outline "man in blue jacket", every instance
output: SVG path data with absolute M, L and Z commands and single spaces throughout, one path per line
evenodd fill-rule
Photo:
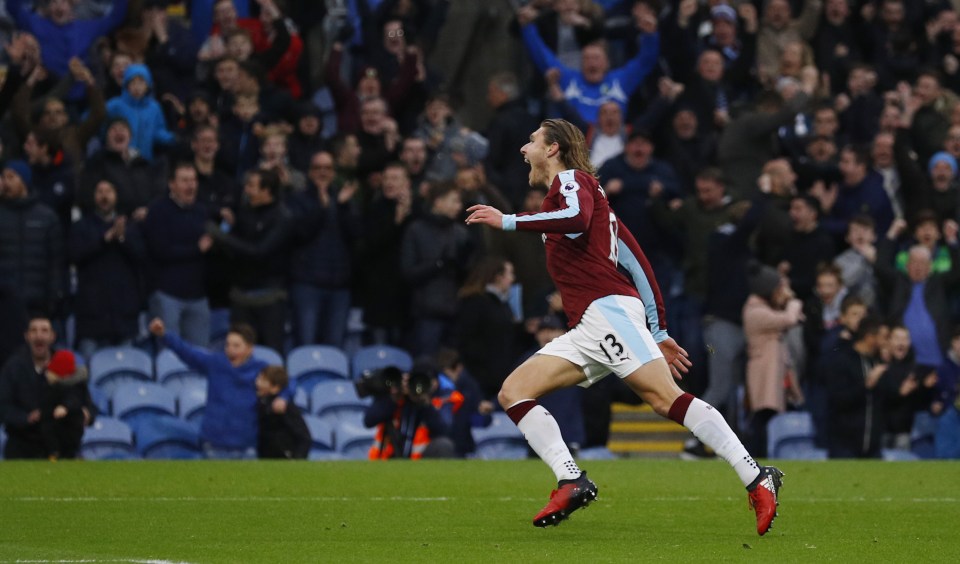
M 74 57 L 85 58 L 95 40 L 110 33 L 123 22 L 127 12 L 128 0 L 114 0 L 112 10 L 103 18 L 87 20 L 74 20 L 72 0 L 51 0 L 41 13 L 31 13 L 24 5 L 23 0 L 5 0 L 6 8 L 18 27 L 35 35 L 42 46 L 43 66 L 59 77 L 69 73 L 69 60 Z M 84 88 L 76 84 L 70 93 L 70 98 L 76 100 L 83 96 Z
M 151 321 L 149 328 L 151 333 L 162 340 L 186 365 L 207 377 L 207 401 L 200 430 L 201 444 L 207 457 L 219 459 L 256 459 L 258 432 L 258 402 L 255 383 L 258 374 L 267 367 L 267 363 L 252 356 L 255 338 L 252 328 L 244 324 L 232 326 L 227 336 L 223 352 L 213 352 L 187 344 L 174 334 L 168 333 L 162 320 L 156 318 Z M 272 407 L 276 413 L 284 413 L 293 394 L 289 386 L 274 402 Z
M 639 86 L 657 62 L 659 54 L 659 39 L 656 16 L 651 12 L 638 19 L 640 49 L 638 55 L 619 68 L 611 69 L 606 51 L 600 44 L 591 44 L 582 49 L 581 71 L 565 66 L 545 44 L 532 20 L 525 16 L 528 12 L 520 11 L 522 39 L 541 74 L 555 67 L 560 70 L 560 85 L 568 102 L 575 107 L 583 120 L 591 124 L 596 123 L 599 108 L 603 103 L 611 100 L 617 102 L 625 115 L 629 98 Z

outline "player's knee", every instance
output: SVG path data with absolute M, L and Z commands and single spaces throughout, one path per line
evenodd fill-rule
M 642 394 L 642 398 L 654 411 L 654 412 L 663 417 L 668 417 L 673 400 L 655 392 L 652 391 Z
M 497 397 L 499 403 L 504 410 L 508 409 L 512 405 L 517 401 L 513 399 L 508 388 L 506 381 L 499 391 Z

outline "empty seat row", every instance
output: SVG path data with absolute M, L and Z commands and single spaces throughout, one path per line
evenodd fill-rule
M 86 430 L 82 441 L 81 454 L 87 460 L 173 459 L 203 459 L 197 427 L 178 418 L 162 414 L 152 414 L 142 417 L 135 426 L 113 417 L 99 417 L 93 425 Z M 374 438 L 374 430 L 365 428 L 357 421 L 339 421 L 335 418 L 306 415 L 305 421 L 310 432 L 312 441 L 309 458 L 313 460 L 366 459 Z
M 342 380 L 357 379 L 366 371 L 392 365 L 408 371 L 413 363 L 409 354 L 401 349 L 388 346 L 373 346 L 359 349 L 351 361 L 343 351 L 334 347 L 319 345 L 310 345 L 293 349 L 284 360 L 279 353 L 267 347 L 255 346 L 253 356 L 272 365 L 285 365 L 296 385 L 309 393 L 317 383 L 329 380 Z M 156 381 L 175 390 L 194 382 L 203 381 L 204 377 L 188 367 L 170 350 L 164 350 L 157 355 L 155 366 L 152 357 L 142 350 L 132 347 L 112 347 L 99 350 L 90 357 L 89 364 L 91 384 L 110 396 L 117 385 L 124 382 Z

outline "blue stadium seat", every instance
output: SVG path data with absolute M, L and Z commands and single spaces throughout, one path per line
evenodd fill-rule
M 109 396 L 113 395 L 114 390 L 120 383 L 137 382 L 153 382 L 153 363 L 151 357 L 142 350 L 132 347 L 110 347 L 98 351 L 91 356 L 89 365 L 91 385 L 99 388 Z
M 1 425 L 0 428 L 0 460 L 3 460 L 4 455 L 3 454 L 5 447 L 7 437 L 5 431 Z
M 814 442 L 815 432 L 812 417 L 809 412 L 798 411 L 778 414 L 769 421 L 767 428 L 767 457 L 772 458 L 785 458 L 795 456 L 803 456 L 810 455 L 816 451 L 809 450 L 815 448 Z
M 165 416 L 161 415 L 145 421 L 136 431 L 136 440 L 137 450 L 144 459 L 199 459 L 203 457 L 200 447 L 199 434 L 196 426 L 173 416 Z
M 334 444 L 334 427 L 330 419 L 313 416 L 305 413 L 303 417 L 311 436 L 312 442 L 308 458 L 311 460 L 329 460 L 339 458 L 335 451 Z
M 375 434 L 375 429 L 355 425 L 351 423 L 339 423 L 336 428 L 335 433 L 336 450 L 344 459 L 359 460 L 368 458 Z
M 332 415 L 337 416 L 344 412 L 356 412 L 363 413 L 371 402 L 369 399 L 358 398 L 353 381 L 344 380 L 330 380 L 314 385 L 310 395 L 310 403 L 312 414 L 319 416 Z
M 310 400 L 309 396 L 306 391 L 302 388 L 297 387 L 295 391 L 293 400 L 295 405 L 304 413 L 310 413 L 310 409 L 309 406 Z
M 882 449 L 881 456 L 884 461 L 915 461 L 920 460 L 920 457 L 908 450 L 896 449 Z
M 254 345 L 253 357 L 269 364 L 269 365 L 284 366 L 284 361 L 281 355 L 275 350 L 269 347 L 261 345 Z
M 412 368 L 413 362 L 412 357 L 402 349 L 385 345 L 363 347 L 357 351 L 352 360 L 352 377 L 357 380 L 366 370 L 373 370 L 393 365 L 403 371 L 408 371 Z
M 96 419 L 93 425 L 86 428 L 83 435 L 80 452 L 83 459 L 90 460 L 122 460 L 137 459 L 138 455 L 134 446 L 132 430 L 127 424 L 120 420 L 111 417 L 101 416 Z
M 931 459 L 936 458 L 935 445 L 935 436 L 938 424 L 936 418 L 927 411 L 917 411 L 914 417 L 914 421 L 910 436 L 911 444 L 911 452 L 921 459 Z
M 98 411 L 99 414 L 106 415 L 110 415 L 111 413 L 110 400 L 108 395 L 101 389 L 95 386 L 88 386 L 92 402 Z
M 476 447 L 475 454 L 478 459 L 508 459 L 513 460 L 526 458 L 528 453 L 528 445 L 522 433 L 504 412 L 494 412 L 491 417 L 491 423 L 486 427 L 472 427 L 472 434 Z
M 320 345 L 308 345 L 293 349 L 287 356 L 287 367 L 291 380 L 295 381 L 297 388 L 303 388 L 308 394 L 316 383 L 333 379 L 350 379 L 349 361 L 345 353 L 336 347 Z
M 176 401 L 173 393 L 156 383 L 146 382 L 130 382 L 117 385 L 111 400 L 113 408 L 113 416 L 127 423 L 137 433 L 141 425 L 145 422 L 160 416 L 176 416 Z
M 178 413 L 180 418 L 196 425 L 200 424 L 202 420 L 207 399 L 207 392 L 206 387 L 187 387 L 180 390 L 180 392 L 177 396 Z
M 180 360 L 172 350 L 165 349 L 156 356 L 156 368 L 157 382 L 169 389 L 176 394 L 184 387 L 189 386 L 206 385 L 206 377 L 190 368 Z
M 777 452 L 777 458 L 792 460 L 807 460 L 811 461 L 824 460 L 828 460 L 828 450 L 816 447 L 812 441 L 808 441 L 805 439 L 801 441 L 795 441 L 789 440 L 779 446 Z

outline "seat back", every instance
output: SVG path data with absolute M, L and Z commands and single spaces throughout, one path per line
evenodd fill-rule
M 777 414 L 769 422 L 767 428 L 767 455 L 772 458 L 777 458 L 781 457 L 778 450 L 781 444 L 808 444 L 812 448 L 814 444 L 815 432 L 812 417 L 808 412 L 798 411 Z
M 134 446 L 132 430 L 127 424 L 118 419 L 100 415 L 92 425 L 84 429 L 80 452 L 83 458 L 89 460 L 123 460 L 136 458 L 137 454 Z
M 911 444 L 911 452 L 921 459 L 931 459 L 936 457 L 935 438 L 938 423 L 936 418 L 928 412 L 924 410 L 915 412 L 910 438 Z
M 373 443 L 375 433 L 375 429 L 370 429 L 350 423 L 339 423 L 336 428 L 335 435 L 336 450 L 343 458 L 357 460 L 369 458 L 369 450 Z
M 118 384 L 128 382 L 153 382 L 153 363 L 151 357 L 142 350 L 132 347 L 110 347 L 99 350 L 91 356 L 89 365 L 91 385 L 100 388 L 110 397 Z
M 118 384 L 111 399 L 111 403 L 113 407 L 113 416 L 127 423 L 136 431 L 143 421 L 158 416 L 176 416 L 176 399 L 170 391 L 157 384 L 150 382 L 129 382 Z
M 494 412 L 491 417 L 491 423 L 486 427 L 475 427 L 471 430 L 476 448 L 476 457 L 483 459 L 522 459 L 527 457 L 528 451 L 527 442 L 523 435 L 505 412 Z
M 318 416 L 337 415 L 343 412 L 356 412 L 363 413 L 371 402 L 370 398 L 362 399 L 357 396 L 354 383 L 348 380 L 331 380 L 318 383 L 314 386 L 310 396 L 310 405 L 313 414 Z
M 280 366 L 284 366 L 284 361 L 279 352 L 269 347 L 262 345 L 255 345 L 253 351 L 252 356 L 257 359 L 265 362 L 270 365 Z
M 385 345 L 377 345 L 360 348 L 355 354 L 352 360 L 352 373 L 353 379 L 358 379 L 365 371 L 394 366 L 403 371 L 408 371 L 412 368 L 413 362 L 412 357 L 405 350 Z
M 334 451 L 335 444 L 334 437 L 334 427 L 329 419 L 307 414 L 303 414 L 303 418 L 311 435 L 311 451 L 325 451 L 329 452 Z
M 287 355 L 287 368 L 291 379 L 296 382 L 297 388 L 302 388 L 308 393 L 312 390 L 313 386 L 322 381 L 334 379 L 350 379 L 349 360 L 343 351 L 335 347 L 320 345 L 306 345 L 294 349 Z
M 178 411 L 179 417 L 186 421 L 199 425 L 202 420 L 207 399 L 207 391 L 205 387 L 188 387 L 181 390 L 177 397 Z
M 156 368 L 157 382 L 177 394 L 182 387 L 196 384 L 199 382 L 206 383 L 205 376 L 197 372 L 189 367 L 179 359 L 173 351 L 169 349 L 165 349 L 158 354 L 156 358 Z
M 197 459 L 202 458 L 199 441 L 199 434 L 196 426 L 173 416 L 159 416 L 146 421 L 136 429 L 136 443 L 138 451 L 144 459 Z

